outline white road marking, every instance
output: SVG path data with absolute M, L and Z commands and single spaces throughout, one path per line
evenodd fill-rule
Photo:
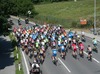
M 71 72 L 66 65 L 62 62 L 60 58 L 58 58 L 58 59 L 68 71 L 70 74 Z
M 89 54 L 84 51 L 83 52 L 87 55 Z
M 27 74 L 29 74 L 29 70 L 26 60 L 25 56 L 23 51 L 21 51 L 23 56 L 26 68 Z
M 100 63 L 99 61 L 94 58 L 92 59 L 94 60 L 98 63 Z
M 92 59 L 98 63 L 100 63 L 97 59 L 93 58 Z M 89 54 L 84 51 L 83 52 L 87 55 Z

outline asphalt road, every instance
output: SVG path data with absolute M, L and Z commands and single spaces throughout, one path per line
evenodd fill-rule
M 49 47 L 46 53 L 46 58 L 43 64 L 42 66 L 41 64 L 41 67 L 43 74 L 100 74 L 100 52 L 99 48 L 100 50 L 99 46 L 100 48 L 100 43 L 98 43 L 98 53 L 93 52 L 93 56 L 92 54 L 93 58 L 92 56 L 93 61 L 91 62 L 92 61 L 88 61 L 87 56 L 86 49 L 88 45 L 88 44 L 92 46 L 92 39 L 88 37 L 86 37 L 86 42 L 84 43 L 85 47 L 85 49 L 84 54 L 85 54 L 84 58 L 81 58 L 78 54 L 78 59 L 73 58 L 72 55 L 72 51 L 70 50 L 67 54 L 66 58 L 64 61 L 61 57 L 60 59 L 60 55 L 58 52 L 58 54 L 57 58 L 58 56 L 58 61 L 57 66 L 52 63 L 51 54 L 51 48 Z M 28 56 L 27 57 L 24 53 L 28 66 L 29 70 L 30 69 L 29 62 L 32 62 L 33 59 L 29 59 Z M 17 20 L 15 19 L 13 19 L 14 22 L 17 26 Z M 25 24 L 22 20 L 21 22 L 25 27 Z M 31 23 L 30 25 L 32 25 Z
M 5 36 L 4 38 L 3 34 L 1 37 L 0 35 L 0 42 L 1 46 L 0 51 L 0 74 L 15 74 L 15 67 L 14 60 L 13 49 L 11 45 L 11 40 L 10 42 L 9 36 Z

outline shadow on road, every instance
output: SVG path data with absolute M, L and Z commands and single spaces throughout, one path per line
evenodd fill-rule
M 6 67 L 10 66 L 14 64 L 14 56 L 10 53 L 14 50 L 13 49 L 11 45 L 11 42 L 8 38 L 7 40 L 8 37 L 0 36 L 0 69 L 4 69 Z

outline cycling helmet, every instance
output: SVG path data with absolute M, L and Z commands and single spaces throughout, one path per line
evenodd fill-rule
M 80 35 L 77 35 L 78 38 L 80 38 Z
M 68 38 L 69 41 L 71 41 L 71 38 Z
M 81 39 L 80 41 L 79 39 L 79 43 L 82 43 Z

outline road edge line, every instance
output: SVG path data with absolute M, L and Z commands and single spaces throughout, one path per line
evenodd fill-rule
M 23 50 L 22 52 L 21 50 L 23 58 L 25 63 L 27 74 L 29 74 L 29 70 L 25 57 Z

